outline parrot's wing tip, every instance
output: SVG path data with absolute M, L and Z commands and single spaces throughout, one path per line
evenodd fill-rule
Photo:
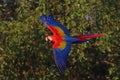
M 45 22 L 47 20 L 47 16 L 43 14 L 41 14 L 43 15 L 38 18 L 43 22 Z
M 54 20 L 54 19 L 49 13 L 48 16 L 44 14 L 41 14 L 43 15 L 38 18 L 43 22 L 45 22 L 50 20 Z

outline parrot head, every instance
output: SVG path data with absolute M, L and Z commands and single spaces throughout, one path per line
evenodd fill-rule
M 52 37 L 48 35 L 45 37 L 46 42 L 47 41 L 49 40 L 52 41 Z

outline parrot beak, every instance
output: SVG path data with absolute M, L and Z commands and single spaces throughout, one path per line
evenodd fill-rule
M 47 41 L 48 41 L 48 38 L 44 39 Z
M 47 37 L 46 35 L 45 40 L 48 41 L 48 36 Z
M 50 41 L 48 40 L 52 41 L 52 40 L 51 36 L 46 36 L 45 39 L 46 41 Z

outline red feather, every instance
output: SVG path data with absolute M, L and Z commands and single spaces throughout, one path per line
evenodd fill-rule
M 103 36 L 105 34 L 92 34 L 90 35 L 85 35 L 73 36 L 77 38 L 78 38 L 82 41 L 83 40 L 95 38 L 99 36 Z

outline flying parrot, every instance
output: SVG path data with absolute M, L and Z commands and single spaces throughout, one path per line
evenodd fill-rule
M 40 19 L 47 27 L 53 34 L 54 35 L 48 35 L 46 36 L 46 40 L 49 40 L 53 42 L 52 48 L 53 50 L 55 62 L 60 72 L 64 73 L 66 67 L 67 59 L 69 53 L 71 48 L 71 44 L 80 44 L 84 42 L 89 41 L 91 39 L 95 38 L 99 36 L 103 36 L 103 34 L 89 34 L 74 36 L 70 36 L 70 32 L 62 25 L 50 15 L 46 16 L 48 15 L 43 15 L 39 17 L 41 18 Z

